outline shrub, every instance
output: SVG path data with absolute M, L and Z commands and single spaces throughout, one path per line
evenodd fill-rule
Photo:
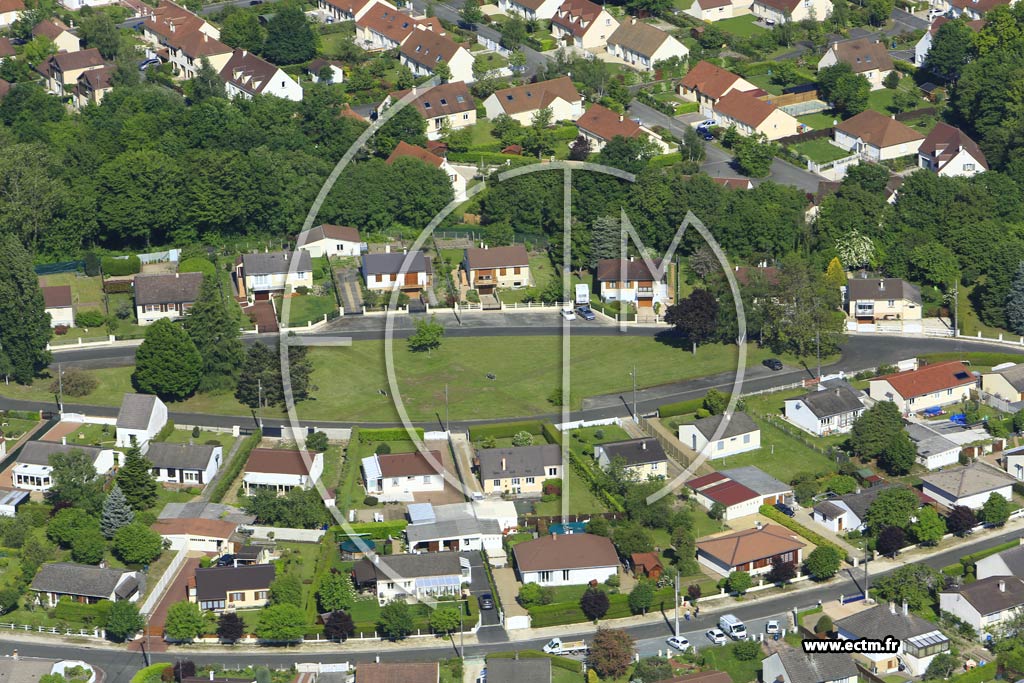
M 141 270 L 141 262 L 137 255 L 130 255 L 127 257 L 103 257 L 101 264 L 102 270 L 105 275 L 113 277 L 125 276 L 139 273 Z
M 833 620 L 826 614 L 819 618 L 815 627 L 815 633 L 822 634 L 828 634 L 832 632 L 834 628 Z
M 323 432 L 318 431 L 309 435 L 306 439 L 306 448 L 314 452 L 323 452 L 327 450 L 328 446 L 328 436 Z
M 102 326 L 105 321 L 105 316 L 101 311 L 88 310 L 77 313 L 75 317 L 76 325 L 83 328 L 93 328 Z
M 533 435 L 525 431 L 520 431 L 513 435 L 512 440 L 512 445 L 517 447 L 530 446 L 533 442 Z
M 303 285 L 295 287 L 295 293 L 302 295 L 308 295 L 310 291 L 309 287 Z
M 67 325 L 56 325 L 53 329 L 55 335 L 61 336 L 66 335 L 69 329 Z
M 380 455 L 385 455 L 391 453 L 391 446 L 387 443 L 379 443 L 375 449 L 375 454 Z
M 736 659 L 743 661 L 751 661 L 761 656 L 761 648 L 759 643 L 755 641 L 749 640 L 737 642 L 733 646 L 733 653 Z
M 101 264 L 100 259 L 95 252 L 89 251 L 84 254 L 84 271 L 86 276 L 92 277 L 99 276 Z
M 127 281 L 107 281 L 103 283 L 103 291 L 107 294 L 133 293 L 133 286 L 131 282 Z
M 98 387 L 98 381 L 88 372 L 72 366 L 62 371 L 62 377 L 55 378 L 50 384 L 50 392 L 56 394 L 62 391 L 64 395 L 72 397 L 84 397 L 93 392 Z
M 182 260 L 178 266 L 178 272 L 183 273 L 200 272 L 205 276 L 214 277 L 216 273 L 214 264 L 208 259 L 204 257 L 198 256 Z
M 192 430 L 191 429 L 191 434 L 192 438 L 199 438 L 201 434 L 201 431 L 199 426 L 194 426 Z
M 227 493 L 231 485 L 247 462 L 250 451 L 259 444 L 262 438 L 262 433 L 258 429 L 242 443 L 237 454 L 231 461 L 227 470 L 222 472 L 216 487 L 211 495 L 210 502 L 219 503 Z
M 364 498 L 364 505 L 371 507 L 375 506 L 379 503 L 378 498 L 369 495 Z

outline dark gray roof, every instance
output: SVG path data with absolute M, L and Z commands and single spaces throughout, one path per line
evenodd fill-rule
M 278 252 L 242 254 L 242 260 L 245 276 L 250 276 L 263 274 L 267 275 L 287 273 L 291 271 L 293 259 L 291 251 L 282 251 Z M 306 250 L 300 250 L 297 255 L 298 261 L 296 272 L 309 272 L 313 269 L 310 255 Z
M 239 524 L 252 524 L 256 519 L 255 515 L 245 513 L 239 508 L 222 504 L 199 501 L 185 503 L 167 503 L 159 514 L 158 519 L 180 518 L 195 519 L 193 518 L 223 520 Z
M 1015 389 L 1019 391 L 1024 391 L 1024 363 L 1019 363 L 994 372 L 1000 375 Z
M 828 519 L 835 519 L 846 513 L 845 509 L 829 501 L 823 501 L 814 506 L 813 510 Z
M 834 622 L 836 626 L 859 638 L 874 639 L 881 639 L 888 635 L 904 640 L 938 631 L 936 625 L 912 613 L 904 615 L 900 606 L 893 607 L 884 603 Z
M 61 562 L 42 565 L 32 582 L 31 589 L 37 591 L 101 598 L 109 598 L 118 583 L 127 572 L 122 570 L 72 563 Z
M 144 429 L 148 427 L 150 418 L 156 405 L 157 397 L 146 394 L 133 394 L 129 393 L 124 395 L 118 415 L 116 427 L 127 429 Z
M 515 659 L 507 658 L 491 658 L 487 659 L 487 683 L 551 683 L 551 661 L 548 657 Z
M 1024 545 L 1020 545 L 997 554 L 996 556 L 1002 560 L 1010 571 L 1013 576 L 1024 576 Z
M 599 447 L 603 448 L 609 459 L 619 457 L 623 459 L 627 465 L 639 465 L 666 461 L 667 457 L 659 441 L 651 436 L 645 438 L 601 444 Z
M 859 518 L 863 520 L 870 505 L 882 491 L 893 487 L 890 485 L 878 485 L 864 490 L 858 493 L 847 494 L 834 500 L 841 501 Z
M 39 441 L 28 441 L 21 448 L 15 462 L 39 465 L 49 465 L 50 457 L 56 453 L 68 453 L 74 451 L 81 451 L 95 459 L 103 449 L 95 447 L 70 444 L 65 445 L 60 443 Z
M 480 473 L 483 480 L 500 478 L 533 476 L 538 477 L 545 476 L 545 467 L 562 465 L 561 447 L 554 444 L 505 448 L 485 449 L 477 451 L 477 457 L 480 463 Z
M 462 575 L 459 554 L 449 552 L 437 553 L 386 555 L 377 555 L 375 559 L 365 558 L 358 561 L 354 568 L 359 576 L 371 576 L 379 580 L 389 580 L 393 575 L 411 579 L 425 577 Z
M 863 300 L 881 301 L 892 299 L 905 299 L 917 304 L 921 304 L 921 294 L 919 288 L 910 283 L 898 278 L 849 278 L 847 296 L 850 301 Z
M 1017 577 L 993 576 L 963 585 L 956 591 L 942 591 L 946 593 L 958 592 L 982 615 L 992 614 L 1019 606 L 1024 606 L 1024 581 Z M 1004 586 L 1004 590 L 999 589 L 1000 584 Z
M 934 454 L 945 453 L 954 449 L 959 449 L 958 445 L 925 425 L 914 423 L 909 423 L 905 427 L 908 434 L 915 443 L 918 456 L 927 457 Z
M 852 658 L 848 654 L 834 653 L 816 653 L 812 656 L 804 653 L 802 649 L 784 646 L 779 648 L 777 652 L 789 677 L 785 683 L 828 683 L 852 677 L 857 678 L 859 672 Z
M 729 438 L 759 430 L 758 425 L 744 412 L 735 411 L 719 439 Z M 706 417 L 698 420 L 692 424 L 709 440 L 714 436 L 725 415 L 723 414 Z
M 864 408 L 855 391 L 847 385 L 811 392 L 799 398 L 811 411 L 816 417 L 823 418 L 859 410 Z
M 501 535 L 502 530 L 497 520 L 493 519 L 481 519 L 474 517 L 466 517 L 447 520 L 411 525 L 406 528 L 406 537 L 410 544 L 424 541 L 467 537 L 475 535 Z
M 115 590 L 115 595 L 117 599 L 123 600 L 128 598 L 139 589 L 139 582 L 136 576 L 130 576 L 120 583 Z
M 402 271 L 402 266 L 408 255 L 401 253 L 386 253 L 384 254 L 366 254 L 362 256 L 363 271 L 365 275 L 388 274 L 396 274 Z M 412 258 L 409 266 L 405 272 L 413 273 L 424 272 L 430 272 L 429 261 L 421 250 L 412 253 Z
M 134 280 L 135 305 L 179 303 L 194 303 L 198 298 L 204 275 L 199 272 L 184 273 L 137 275 Z
M 272 563 L 263 565 L 247 565 L 236 567 L 222 567 L 200 568 L 195 570 L 196 592 L 199 600 L 213 600 L 224 599 L 226 594 L 231 591 L 259 590 L 268 588 L 275 578 L 275 567 Z
M 723 475 L 761 495 L 767 495 L 791 490 L 791 486 L 784 483 L 761 470 L 754 465 L 720 471 Z
M 215 446 L 205 445 L 195 445 L 176 443 L 150 442 L 145 456 L 155 467 L 200 470 L 205 470 L 213 456 Z

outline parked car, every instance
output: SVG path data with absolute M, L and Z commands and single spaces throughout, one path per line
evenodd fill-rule
M 226 554 L 219 557 L 215 566 L 222 567 L 234 566 L 235 559 L 235 555 L 230 554 Z
M 778 620 L 769 620 L 766 624 L 766 633 L 770 635 L 780 633 L 780 624 Z
M 576 315 L 572 309 L 562 309 L 560 312 L 562 317 L 566 320 L 576 320 Z
M 774 371 L 778 371 L 783 369 L 783 364 L 780 359 L 775 358 L 771 358 L 763 361 L 763 365 L 768 368 Z
M 791 507 L 783 503 L 775 503 L 774 508 L 778 510 L 784 514 L 790 517 L 795 517 L 795 510 Z
M 593 312 L 589 306 L 581 306 L 576 309 L 576 314 L 581 318 L 588 321 L 592 321 L 596 319 L 596 316 Z
M 478 602 L 481 610 L 489 610 L 494 608 L 494 604 L 493 597 L 491 593 L 485 593 L 478 596 Z
M 683 636 L 672 636 L 666 639 L 666 643 L 671 647 L 682 652 L 688 650 L 692 647 L 688 639 Z
M 706 631 L 706 636 L 714 645 L 725 645 L 728 640 L 727 636 L 722 631 L 717 628 L 713 628 Z
M 702 136 L 705 141 L 713 141 L 715 138 L 713 134 L 707 129 L 702 129 Z

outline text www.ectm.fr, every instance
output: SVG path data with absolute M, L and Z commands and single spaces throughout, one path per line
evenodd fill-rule
M 900 646 L 900 640 L 890 635 L 883 639 L 822 640 L 808 639 L 801 641 L 805 653 L 860 653 L 883 654 L 897 654 Z

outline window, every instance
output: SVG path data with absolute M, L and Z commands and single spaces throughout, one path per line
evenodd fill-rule
M 174 468 L 167 468 L 167 475 L 168 477 L 172 477 L 176 476 L 176 469 Z
M 527 477 L 526 480 L 526 484 L 534 484 L 535 482 L 535 478 L 533 477 Z
M 520 479 L 518 478 L 512 478 L 511 483 L 514 486 L 516 486 L 520 484 Z
M 222 611 L 225 607 L 225 600 L 216 600 L 214 601 L 206 601 L 200 602 L 200 608 L 205 611 L 221 609 Z
M 548 470 L 548 476 L 555 477 L 557 476 L 557 468 L 555 467 L 549 467 Z
M 947 389 L 947 395 L 952 395 L 953 393 L 953 389 L 951 388 L 949 389 Z
M 400 483 L 398 478 L 392 478 L 391 482 L 392 486 L 398 486 L 399 484 Z
M 887 306 L 891 308 L 892 307 L 894 307 L 895 303 L 895 301 L 893 300 L 888 300 L 887 302 Z
M 469 119 L 469 115 L 468 113 L 464 113 L 463 116 L 463 120 L 467 120 Z
M 725 443 L 724 440 L 721 440 L 717 442 L 717 449 L 720 450 L 724 450 Z
M 973 163 L 965 163 L 962 167 L 963 172 L 964 171 L 972 171 L 972 173 L 975 169 L 975 164 Z
M 198 482 L 198 472 L 190 470 L 188 471 L 183 471 L 183 475 L 184 481 L 193 482 Z
M 422 478 L 422 483 L 428 485 L 432 483 L 432 479 L 431 475 L 424 475 Z
M 445 106 L 447 105 L 447 101 L 445 98 L 441 98 L 440 100 L 440 104 L 443 106 Z
M 493 480 L 493 486 L 496 487 L 500 487 L 501 485 L 501 481 L 500 479 L 497 479 Z
M 540 582 L 550 582 L 552 578 L 552 571 L 540 571 Z
M 749 444 L 750 442 L 750 435 L 749 433 L 743 435 L 743 443 L 745 444 Z
M 563 581 L 569 581 L 570 579 L 570 571 L 572 570 L 562 570 L 562 577 Z
M 262 590 L 260 591 L 256 591 L 255 594 L 257 600 L 267 600 L 269 596 L 267 590 Z
M 229 602 L 240 602 L 244 600 L 245 596 L 245 592 L 232 592 L 228 594 Z

